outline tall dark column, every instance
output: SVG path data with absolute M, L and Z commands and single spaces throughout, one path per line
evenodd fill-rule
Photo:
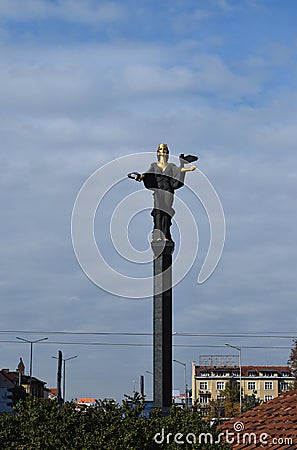
M 154 241 L 151 246 L 155 256 L 154 263 L 154 327 L 153 334 L 154 336 L 153 349 L 154 397 L 154 406 L 161 408 L 163 415 L 168 414 L 172 403 L 172 255 L 174 248 L 174 243 L 171 241 Z
M 58 354 L 58 361 L 57 380 L 57 402 L 62 408 L 63 401 L 61 392 L 61 388 L 62 370 L 62 353 L 59 349 Z

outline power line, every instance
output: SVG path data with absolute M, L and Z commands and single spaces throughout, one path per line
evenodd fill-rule
M 1 335 L 2 334 L 17 334 L 15 333 L 22 334 L 47 334 L 52 335 L 50 334 L 65 335 L 116 335 L 125 336 L 123 335 L 132 336 L 150 336 L 153 334 L 151 333 L 143 333 L 121 332 L 95 332 L 63 331 L 40 331 L 18 330 L 0 330 Z
M 276 335 L 278 336 L 265 334 L 260 335 L 256 334 L 234 334 L 209 333 L 175 333 L 175 336 L 190 337 L 217 337 L 248 338 L 271 338 L 278 339 L 282 338 L 287 339 L 296 339 L 297 334 L 293 336 L 294 335 Z
M 141 332 L 111 332 L 79 331 L 66 331 L 18 330 L 0 330 L 0 334 L 4 335 L 7 334 L 37 334 L 75 336 L 127 336 L 134 337 L 145 336 L 145 337 L 154 335 L 153 333 Z M 215 338 L 245 338 L 292 339 L 294 338 L 293 333 L 289 335 L 284 332 L 267 332 L 264 334 L 256 334 L 256 332 L 242 333 L 225 333 L 221 332 L 213 333 L 174 332 L 173 337 L 201 337 L 206 338 L 210 337 Z M 93 346 L 115 346 L 138 347 L 152 347 L 152 343 L 144 343 L 106 342 L 100 342 L 78 341 L 73 342 L 58 340 L 60 341 L 51 341 L 49 340 L 41 344 L 60 345 L 70 345 Z M 225 345 L 187 344 L 174 344 L 173 347 L 188 348 L 225 348 Z M 286 350 L 292 348 L 287 346 L 267 345 L 252 346 L 248 345 L 240 347 L 247 349 L 271 349 Z M 16 341 L 8 340 L 0 340 L 3 343 L 16 343 Z
M 263 334 L 257 334 L 257 332 L 231 333 L 206 333 L 184 332 L 175 332 L 172 334 L 176 337 L 212 337 L 257 338 L 269 338 L 296 339 L 297 333 L 291 332 L 270 332 L 270 331 Z M 58 335 L 80 335 L 117 336 L 151 336 L 154 334 L 150 332 L 145 333 L 143 332 L 97 332 L 89 331 L 91 332 L 73 331 L 51 331 L 41 330 L 37 331 L 21 330 L 0 330 L 0 334 L 35 334 Z
M 41 343 L 43 345 L 70 345 L 93 346 L 125 346 L 130 347 L 128 346 L 135 347 L 152 347 L 153 344 L 147 343 L 131 343 L 113 342 L 115 343 L 109 342 L 76 342 L 54 341 L 46 341 Z M 186 348 L 225 348 L 225 345 L 220 345 L 184 344 L 173 344 L 173 347 Z M 241 348 L 250 349 L 277 349 L 275 350 L 284 349 L 292 349 L 288 346 L 241 346 Z M 20 342 L 9 340 L 0 340 L 0 343 L 4 343 L 23 344 Z

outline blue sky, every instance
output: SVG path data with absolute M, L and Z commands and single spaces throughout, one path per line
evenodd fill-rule
M 52 356 L 61 348 L 65 357 L 79 355 L 77 359 L 68 362 L 67 397 L 88 396 L 121 398 L 132 391 L 139 376 L 152 369 L 150 337 L 48 335 L 47 331 L 102 332 L 152 332 L 152 308 L 150 299 L 138 301 L 115 297 L 92 284 L 78 266 L 71 244 L 70 223 L 73 204 L 81 186 L 94 171 L 111 160 L 133 153 L 155 151 L 159 142 L 167 142 L 173 156 L 182 152 L 199 154 L 199 168 L 210 180 L 221 198 L 226 217 L 227 235 L 224 253 L 216 271 L 204 285 L 197 285 L 196 279 L 207 250 L 209 234 L 205 211 L 185 189 L 179 196 L 191 207 L 198 223 L 200 242 L 198 257 L 191 271 L 174 290 L 174 329 L 180 332 L 209 333 L 257 333 L 278 331 L 296 335 L 296 210 L 296 72 L 297 36 L 295 30 L 296 2 L 288 0 L 128 1 L 66 0 L 1 0 L 0 5 L 1 187 L 0 194 L 2 215 L 0 236 L 2 260 L 0 272 L 1 306 L 0 330 L 37 332 L 21 335 L 28 340 L 48 336 L 49 342 L 35 346 L 33 373 L 51 386 L 55 385 L 56 369 Z M 243 347 L 284 346 L 289 349 L 243 349 L 243 364 L 286 364 L 292 339 L 211 337 L 174 337 L 176 345 L 198 345 L 202 347 L 175 347 L 175 358 L 190 363 L 202 354 L 226 354 L 230 351 L 222 347 L 226 341 Z M 20 355 L 29 369 L 28 346 L 15 342 L 16 333 L 3 333 L 3 339 L 13 343 L 0 343 L 1 366 L 15 369 Z M 148 211 L 140 216 L 130 232 L 141 249 L 151 228 L 151 218 Z M 123 198 L 141 187 L 126 180 L 115 193 Z M 109 225 L 108 211 L 101 211 L 100 222 L 105 224 L 97 237 L 103 241 Z M 80 345 L 81 341 L 94 343 L 147 344 L 148 347 L 92 345 Z M 174 387 L 183 389 L 183 369 L 175 366 Z M 150 397 L 151 379 L 146 376 L 147 392 Z M 127 269 L 110 254 L 113 263 Z M 133 266 L 134 276 L 143 272 Z M 131 170 L 144 170 L 148 167 L 131 167 Z

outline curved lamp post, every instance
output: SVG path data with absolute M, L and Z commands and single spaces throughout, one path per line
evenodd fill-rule
M 68 361 L 72 359 L 79 357 L 76 355 L 68 358 L 62 358 L 63 364 L 63 398 L 65 404 L 66 398 L 66 361 Z M 52 358 L 57 359 L 59 358 L 55 356 L 51 356 L 53 357 Z
M 32 368 L 33 350 L 33 344 L 43 341 L 48 339 L 48 337 L 42 338 L 37 340 L 31 341 L 24 338 L 18 337 L 15 338 L 17 339 L 30 344 L 30 359 L 29 378 L 29 384 L 30 394 L 31 396 L 32 378 Z
M 178 360 L 174 359 L 173 361 L 183 366 L 184 366 L 184 380 L 185 396 L 185 406 L 187 409 L 188 405 L 188 399 L 187 386 L 187 382 L 186 367 L 186 363 L 182 362 Z
M 227 343 L 225 343 L 225 345 L 231 348 L 232 348 L 236 349 L 239 353 L 239 372 L 240 390 L 240 414 L 242 411 L 242 374 L 241 357 L 241 348 Z

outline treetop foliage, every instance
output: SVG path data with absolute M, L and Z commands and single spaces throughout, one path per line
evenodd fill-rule
M 55 401 L 29 398 L 21 402 L 15 409 L 15 413 L 6 413 L 0 414 L 0 448 L 12 450 L 126 450 L 189 449 L 200 449 L 207 450 L 230 449 L 228 445 L 224 443 L 212 444 L 203 442 L 199 444 L 198 437 L 200 433 L 212 433 L 214 440 L 218 434 L 215 429 L 210 427 L 197 413 L 190 409 L 172 408 L 170 415 L 162 417 L 157 409 L 153 410 L 149 419 L 143 415 L 145 404 L 143 397 L 136 393 L 134 397 L 127 399 L 120 405 L 112 401 L 98 400 L 95 407 L 85 407 L 78 409 L 74 403 L 66 403 L 61 409 Z M 182 434 L 184 439 L 188 433 L 197 436 L 197 443 L 187 443 L 181 444 L 174 441 L 176 433 Z M 161 433 L 158 435 L 159 443 L 154 439 L 157 433 Z M 162 432 L 165 437 L 162 442 Z M 172 434 L 167 437 L 168 433 Z

